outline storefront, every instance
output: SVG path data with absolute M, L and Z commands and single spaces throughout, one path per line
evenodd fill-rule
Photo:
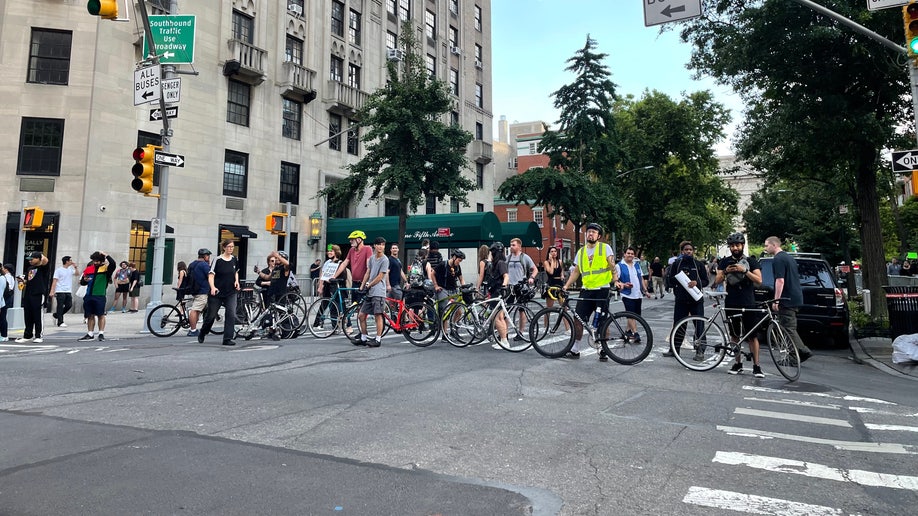
M 405 247 L 409 249 L 419 249 L 422 240 L 426 239 L 439 242 L 441 249 L 451 249 L 455 248 L 474 249 L 483 244 L 488 245 L 502 239 L 501 224 L 493 212 L 474 212 L 476 213 L 417 215 L 408 217 L 405 234 Z M 398 242 L 398 217 L 377 217 L 357 219 L 328 219 L 326 233 L 328 243 L 336 243 L 346 250 L 349 246 L 348 235 L 355 230 L 360 230 L 367 234 L 367 242 L 371 243 L 377 237 L 382 236 L 389 242 Z

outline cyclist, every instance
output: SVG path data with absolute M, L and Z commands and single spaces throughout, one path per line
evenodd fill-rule
M 450 258 L 445 261 L 441 261 L 433 270 L 434 282 L 434 286 L 439 314 L 443 314 L 447 306 L 448 302 L 447 298 L 459 292 L 460 285 L 464 283 L 461 266 L 460 264 L 466 257 L 465 253 L 459 249 L 455 249 L 450 254 Z M 443 320 L 443 340 L 446 340 L 446 334 L 448 322 Z
M 352 303 L 359 304 L 362 300 L 364 295 L 359 289 L 368 270 L 368 262 L 373 253 L 373 249 L 365 244 L 366 234 L 360 230 L 353 230 L 348 237 L 351 246 L 344 260 L 340 263 L 334 278 L 346 279 L 346 269 L 350 266 L 352 287 L 359 290 L 352 292 Z M 346 326 L 345 331 L 349 336 L 352 331 L 351 321 L 346 321 Z
M 495 242 L 490 246 L 491 258 L 491 265 L 489 277 L 486 280 L 488 287 L 488 297 L 496 297 L 500 296 L 506 292 L 509 281 L 508 267 L 505 259 L 504 248 L 502 242 Z M 498 313 L 495 318 L 494 323 L 498 333 L 500 343 L 493 343 L 492 348 L 496 349 L 509 348 L 510 345 L 507 337 L 508 331 L 508 327 L 507 322 L 504 318 L 505 313 Z
M 586 226 L 585 237 L 586 241 L 585 246 L 578 250 L 574 258 L 571 273 L 564 286 L 564 290 L 568 290 L 578 277 L 582 277 L 582 287 L 579 300 L 576 305 L 576 311 L 581 320 L 590 323 L 592 315 L 598 308 L 603 315 L 608 314 L 610 285 L 612 283 L 615 258 L 611 248 L 608 244 L 598 241 L 603 234 L 603 227 L 594 221 Z M 579 358 L 581 342 L 584 330 L 579 323 L 574 327 L 575 341 L 569 353 L 569 358 Z M 599 354 L 599 361 L 608 361 L 606 354 L 601 350 Z
M 761 315 L 755 311 L 739 312 L 741 317 L 730 317 L 738 314 L 738 309 L 755 307 L 754 287 L 763 281 L 759 263 L 753 256 L 744 256 L 745 236 L 741 233 L 737 232 L 728 236 L 727 240 L 730 256 L 724 257 L 718 262 L 716 276 L 712 289 L 716 290 L 718 285 L 725 283 L 727 295 L 724 301 L 731 339 L 734 343 L 744 333 L 743 328 L 751 328 L 759 322 Z M 748 342 L 753 361 L 753 374 L 757 379 L 766 377 L 759 366 L 759 342 L 757 336 L 753 335 Z M 742 353 L 737 353 L 735 362 L 727 373 L 734 375 L 743 373 Z M 696 349 L 694 361 L 704 361 L 703 350 Z

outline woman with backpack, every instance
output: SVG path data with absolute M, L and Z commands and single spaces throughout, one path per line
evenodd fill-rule
M 488 245 L 481 245 L 478 252 L 478 277 L 476 285 L 476 290 L 483 294 L 485 289 L 487 289 L 487 276 L 490 271 L 490 251 Z

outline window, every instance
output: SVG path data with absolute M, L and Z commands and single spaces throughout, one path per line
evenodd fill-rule
M 484 211 L 484 204 L 480 203 L 476 203 L 476 212 L 483 213 Z
M 254 19 L 234 9 L 232 19 L 233 39 L 241 41 L 251 44 L 254 42 L 254 38 L 253 34 L 254 30 Z
M 533 208 L 533 219 L 536 224 L 542 229 L 544 222 L 544 214 L 543 209 L 539 208 Z
M 334 1 L 332 2 L 331 17 L 331 30 L 332 34 L 344 38 L 344 14 L 345 8 L 343 2 Z
M 231 123 L 245 126 L 249 126 L 250 92 L 250 85 L 231 79 L 228 82 L 227 121 Z
M 392 32 L 387 32 L 386 37 L 386 49 L 397 49 L 397 35 Z
M 436 79 L 436 57 L 430 54 L 426 54 L 426 68 L 431 79 Z
M 144 222 L 133 220 L 131 224 L 128 261 L 135 263 L 142 275 L 146 269 L 147 246 L 149 238 L 149 221 Z
M 475 88 L 475 105 L 480 108 L 483 108 L 483 88 L 480 83 L 476 83 Z
M 474 58 L 476 63 L 483 63 L 482 54 L 483 54 L 482 50 L 482 46 L 478 44 L 474 44 Z
M 478 189 L 482 189 L 484 186 L 484 164 L 480 163 L 476 163 L 476 185 Z
M 359 153 L 359 127 L 356 121 L 350 120 L 348 121 L 347 144 L 347 154 L 358 155 Z
M 460 117 L 459 112 L 455 111 L 451 111 L 450 116 L 451 120 L 451 124 L 455 126 L 459 126 L 460 124 Z
M 69 81 L 69 71 L 71 52 L 72 33 L 68 31 L 58 31 L 43 29 L 32 29 L 29 60 L 28 83 L 63 85 L 67 85 Z
M 428 195 L 426 198 L 426 203 L 425 208 L 426 214 L 436 214 L 436 198 Z
M 386 198 L 384 201 L 384 216 L 398 216 L 398 200 Z
M 330 80 L 338 82 L 342 82 L 344 61 L 340 58 L 335 56 L 331 56 L 330 67 Z
M 483 124 L 480 122 L 476 122 L 475 127 L 475 139 L 478 140 L 483 140 Z
M 458 14 L 459 10 L 459 4 L 458 0 L 450 0 L 449 3 L 449 8 L 450 12 L 454 14 Z
M 537 153 L 537 146 L 536 142 L 531 142 L 528 144 L 529 154 L 533 155 Z
M 294 64 L 302 66 L 303 62 L 303 41 L 297 38 L 288 35 L 286 36 L 285 51 L 285 62 L 293 62 Z
M 519 168 L 518 167 L 518 158 L 514 157 L 510 164 L 510 168 L 515 169 Z
M 330 113 L 329 116 L 329 146 L 330 150 L 341 151 L 341 146 L 342 119 L 341 115 Z
M 459 73 L 457 69 L 451 67 L 449 74 L 449 85 L 450 93 L 457 96 L 459 95 Z
M 431 10 L 425 10 L 425 34 L 428 39 L 435 40 L 436 38 L 436 16 Z
M 284 162 L 281 161 L 279 197 L 279 202 L 284 203 L 289 202 L 293 204 L 298 204 L 299 200 L 300 166 L 296 164 Z
M 401 20 L 406 21 L 410 19 L 410 0 L 399 0 L 399 16 Z
M 459 45 L 458 40 L 459 42 L 458 29 L 450 24 L 448 31 L 448 45 L 451 47 L 458 47 Z
M 361 69 L 358 65 L 350 64 L 348 66 L 348 79 L 347 84 L 352 87 L 356 89 L 360 89 L 361 82 L 360 79 L 361 73 Z
M 64 119 L 49 119 L 24 117 L 21 122 L 18 163 L 17 168 L 17 175 L 33 175 L 60 176 L 64 123 Z
M 304 12 L 304 0 L 287 0 L 287 8 L 288 12 L 294 12 L 297 16 L 302 16 Z
M 507 222 L 516 222 L 517 220 L 517 209 L 513 208 L 515 209 L 508 209 L 507 214 Z
M 225 150 L 225 156 L 223 182 L 223 195 L 239 197 L 246 197 L 247 189 L 247 177 L 248 155 L 230 150 Z
M 451 199 L 450 206 L 450 213 L 459 213 L 459 201 L 456 199 Z
M 386 0 L 386 10 L 388 14 L 395 16 L 397 13 L 397 0 Z
M 474 5 L 474 24 L 475 30 L 482 32 L 482 11 L 480 5 Z
M 283 116 L 282 135 L 284 137 L 296 140 L 301 140 L 301 124 L 302 104 L 298 102 L 289 99 L 283 98 L 282 103 Z
M 351 10 L 349 14 L 349 23 L 348 27 L 349 33 L 349 38 L 352 43 L 359 46 L 361 43 L 361 13 Z

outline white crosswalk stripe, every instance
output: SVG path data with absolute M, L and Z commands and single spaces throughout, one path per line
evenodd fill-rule
M 838 509 L 817 505 L 803 503 L 780 499 L 702 487 L 692 486 L 684 498 L 683 502 L 701 506 L 757 514 L 792 515 L 823 516 L 831 516 L 841 515 L 845 513 Z

